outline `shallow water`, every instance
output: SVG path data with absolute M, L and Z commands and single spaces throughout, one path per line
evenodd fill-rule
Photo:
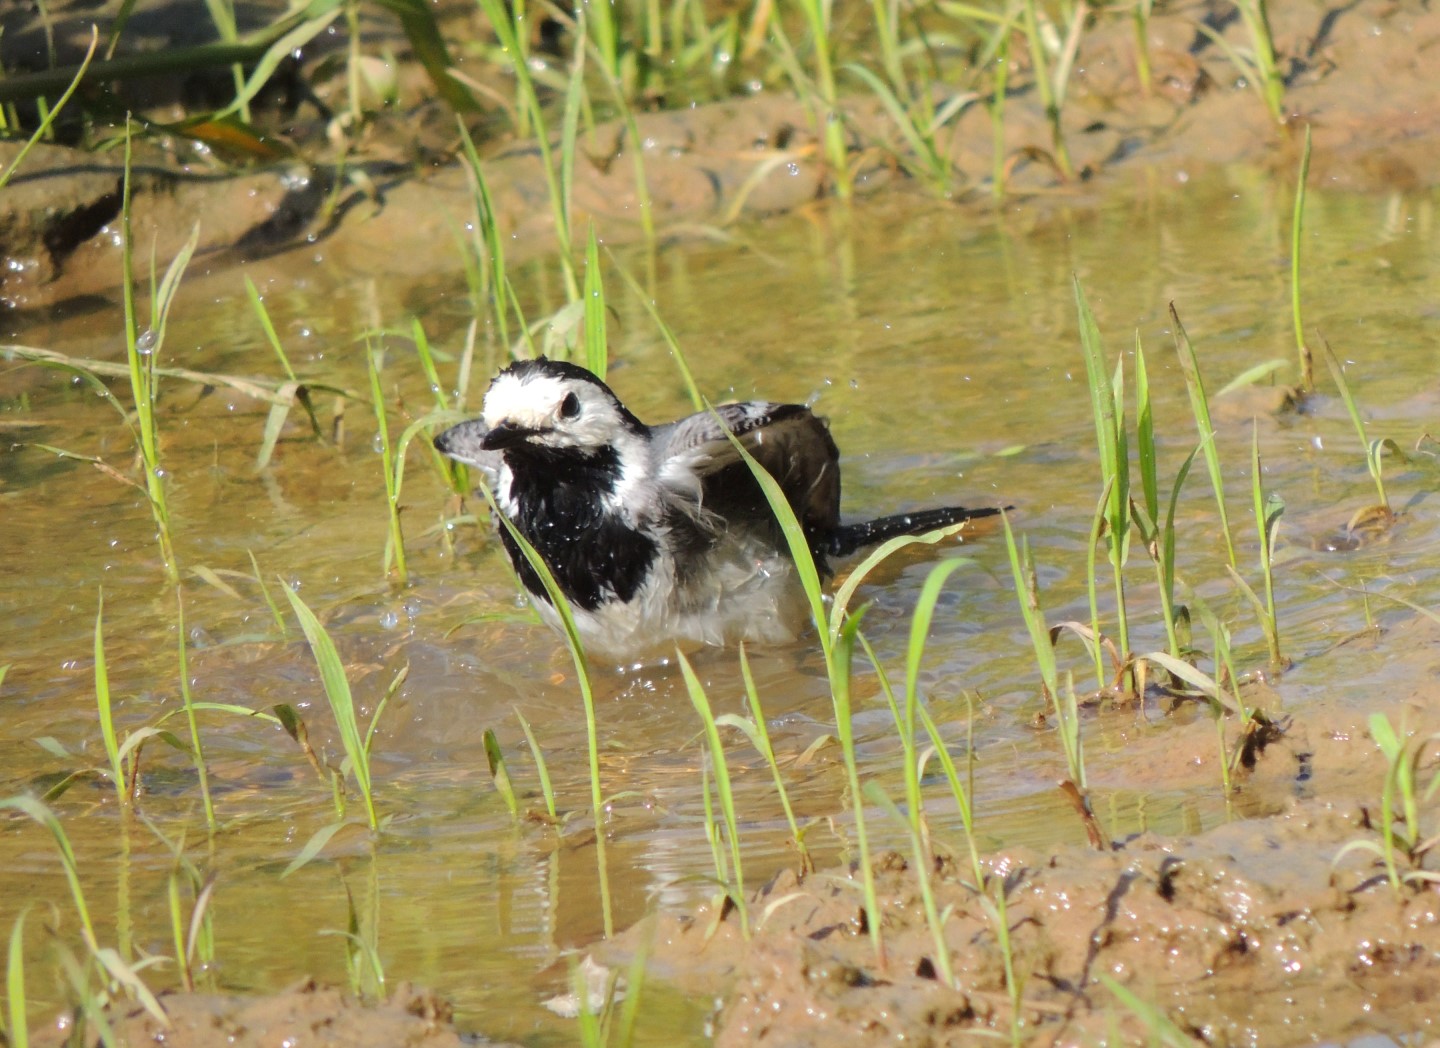
M 299 708 L 319 748 L 338 750 L 310 656 L 294 627 L 282 638 L 249 567 L 252 551 L 275 597 L 277 576 L 297 587 L 335 636 L 367 716 L 402 665 L 410 675 L 384 712 L 375 746 L 378 807 L 394 821 L 375 845 L 359 832 L 336 837 L 319 861 L 280 877 L 311 833 L 335 818 L 329 791 L 281 729 L 237 716 L 205 714 L 203 734 L 222 831 L 206 850 L 195 775 L 173 751 L 147 746 L 141 811 L 217 877 L 218 984 L 231 989 L 275 989 L 306 973 L 343 981 L 347 919 L 347 887 L 391 978 L 422 982 L 455 1001 L 461 1026 L 534 1044 L 570 1043 L 574 1030 L 541 1004 L 567 986 L 569 957 L 601 933 L 581 710 L 570 661 L 556 637 L 527 620 L 495 544 L 477 528 L 442 529 L 446 496 L 417 441 L 403 490 L 411 585 L 397 590 L 383 577 L 384 495 L 369 408 L 351 404 L 341 446 L 319 445 L 293 426 L 267 471 L 253 471 L 265 406 L 171 382 L 161 415 L 181 563 L 224 573 L 233 595 L 190 576 L 184 589 L 192 684 L 197 700 Z M 1182 184 L 1138 184 L 1101 202 L 1059 198 L 990 215 L 894 195 L 736 228 L 729 240 L 617 251 L 619 261 L 648 284 L 707 396 L 804 400 L 829 417 L 844 458 L 847 514 L 860 518 L 934 503 L 1009 504 L 1034 553 L 1050 622 L 1087 618 L 1085 545 L 1100 484 L 1070 276 L 1082 280 L 1113 358 L 1124 350 L 1129 385 L 1136 331 L 1147 352 L 1165 485 L 1196 442 L 1166 311 L 1173 301 L 1197 346 L 1210 390 L 1266 358 L 1293 358 L 1288 279 L 1289 189 L 1241 170 Z M 140 493 L 82 463 L 20 446 L 0 456 L 0 664 L 12 663 L 0 694 L 1 795 L 43 790 L 74 768 L 104 764 L 93 704 L 93 627 L 103 585 L 107 662 L 124 729 L 178 707 L 175 612 Z M 1346 554 L 1319 550 L 1374 493 L 1342 403 L 1326 391 L 1303 412 L 1258 420 L 1265 486 L 1286 500 L 1276 580 L 1285 650 L 1297 663 L 1279 685 L 1280 712 L 1295 716 L 1338 684 L 1306 674 L 1306 660 L 1366 625 L 1362 586 L 1433 606 L 1437 592 L 1434 444 L 1385 471 L 1403 521 L 1386 540 Z M 979 527 L 940 604 L 921 679 L 931 710 L 961 755 L 972 732 L 981 847 L 1084 840 L 1084 830 L 1054 786 L 1065 764 L 1054 730 L 1035 726 L 1039 681 L 1011 588 L 1002 534 Z M 1375 436 L 1410 450 L 1438 417 L 1433 196 L 1345 197 L 1312 191 L 1303 258 L 1307 323 L 1335 346 Z M 695 715 L 676 672 L 660 666 L 629 673 L 602 667 L 597 692 L 615 926 L 710 893 Z M 413 312 L 453 362 L 470 317 L 462 277 L 442 247 L 424 286 L 378 287 L 322 252 L 251 267 L 298 371 L 315 379 L 364 390 L 366 327 L 404 328 Z M 1164 737 L 1176 719 L 1152 709 L 1090 714 L 1084 732 L 1096 811 L 1114 838 L 1147 828 L 1186 833 L 1278 807 L 1287 794 L 1243 787 L 1227 806 L 1217 780 L 1125 760 L 1134 736 Z M 143 824 L 124 825 L 107 782 L 88 779 L 55 802 L 78 855 L 102 940 L 168 953 L 167 850 Z M 60 446 L 128 468 L 130 439 L 115 410 L 85 387 L 33 368 L 0 374 L 0 420 L 13 440 Z M 164 357 L 193 369 L 278 374 L 245 300 L 240 273 L 196 274 L 183 287 Z M 1180 502 L 1180 574 L 1230 625 L 1242 671 L 1265 662 L 1254 615 L 1229 581 L 1206 474 L 1197 463 Z M 754 669 L 782 764 L 835 728 L 821 661 L 814 642 L 753 653 Z M 656 422 L 688 410 L 681 382 L 650 319 L 611 278 L 613 385 L 639 417 Z M 23 900 L 56 902 L 66 935 L 77 932 L 53 846 L 39 828 L 14 822 L 0 832 L 0 918 L 7 928 Z M 794 860 L 769 772 L 736 735 L 730 755 L 751 885 Z M 850 856 L 850 804 L 835 746 L 785 772 L 820 863 Z M 937 550 L 903 554 L 865 587 L 867 635 L 898 687 L 912 607 Z M 481 740 L 493 728 L 529 807 L 541 803 L 516 709 L 536 728 L 563 808 L 577 814 L 561 833 L 512 820 L 490 781 Z M 1249 480 L 1250 414 L 1216 410 L 1241 571 L 1259 586 Z M 864 778 L 901 792 L 900 745 L 871 668 L 860 669 L 856 731 Z M 87 356 L 118 353 L 119 320 L 105 309 L 84 317 L 30 322 L 13 340 Z M 641 1040 L 659 1045 L 701 1040 L 709 1003 L 648 984 Z M 432 400 L 408 341 L 385 336 L 384 390 L 414 417 Z M 1150 566 L 1136 543 L 1128 577 L 1139 652 L 1164 647 Z M 705 653 L 697 664 L 719 709 L 741 709 L 733 653 Z M 556 309 L 560 283 L 548 266 L 532 263 L 515 276 L 532 317 Z M 960 846 L 959 821 L 942 782 L 926 787 L 935 838 Z M 1384 691 L 1386 667 L 1357 649 L 1347 695 Z M 1059 650 L 1083 690 L 1095 677 L 1073 639 Z M 901 846 L 901 833 L 874 807 L 869 826 L 882 845 Z M 496 356 L 478 352 L 472 408 Z M 1379 600 L 1370 609 L 1381 621 L 1404 610 Z M 35 743 L 48 736 L 74 756 L 60 758 Z M 1108 573 L 1101 571 L 1101 607 L 1114 605 Z

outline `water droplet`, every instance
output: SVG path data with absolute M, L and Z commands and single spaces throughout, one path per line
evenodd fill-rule
M 382 628 L 387 629 L 393 629 L 399 624 L 399 616 L 394 610 L 386 610 L 380 614 L 379 620 Z

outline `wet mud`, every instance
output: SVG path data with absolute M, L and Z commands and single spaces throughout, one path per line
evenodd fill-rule
M 402 1048 L 459 1048 L 463 1045 L 494 1045 L 498 1043 L 459 1035 L 452 1025 L 450 1005 L 428 992 L 401 985 L 383 1002 L 366 1004 L 336 988 L 306 980 L 287 991 L 263 996 L 248 996 L 195 993 L 163 995 L 157 999 L 167 1018 L 165 1023 L 139 1005 L 113 1010 L 109 1018 L 118 1045 L 164 1044 L 176 1048 L 272 1048 L 283 1045 L 312 1045 L 324 1048 L 360 1048 L 366 1046 Z M 34 1043 L 49 1048 L 69 1044 L 64 1024 L 35 1036 Z
M 1022 1041 L 1039 1044 L 1141 1043 L 1154 1035 L 1214 1046 L 1342 1041 L 1373 1034 L 1428 1043 L 1440 1027 L 1440 893 L 1433 880 L 1413 877 L 1394 889 L 1373 851 L 1348 845 L 1381 843 L 1381 796 L 1386 767 L 1366 729 L 1366 710 L 1321 702 L 1294 718 L 1279 717 L 1285 731 L 1240 778 L 1233 821 L 1194 837 L 1140 833 L 1097 850 L 1071 845 L 1007 849 L 980 857 L 986 890 L 977 892 L 963 841 L 933 839 L 934 869 L 927 872 L 956 983 L 944 984 L 916 873 L 907 858 L 890 851 L 875 860 L 883 952 L 878 958 L 866 925 L 859 869 L 853 864 L 802 878 L 784 871 L 751 900 L 753 938 L 743 940 L 734 913 L 703 910 L 639 927 L 598 955 L 618 967 L 634 949 L 647 950 L 657 971 L 691 989 L 724 997 L 716 1023 L 716 1045 L 973 1045 L 978 1034 L 1009 1038 L 1014 1015 L 994 899 L 1003 890 Z M 1091 784 L 1155 792 L 1218 778 L 1214 730 L 1207 715 L 1158 733 L 1144 731 L 1145 714 L 1131 711 L 1136 727 L 1118 750 L 1090 759 Z M 1431 682 L 1440 667 L 1440 626 L 1419 618 L 1384 635 L 1357 635 L 1355 644 L 1372 645 L 1415 684 L 1412 695 L 1392 694 L 1386 705 L 1422 740 L 1439 728 Z M 1435 858 L 1400 858 L 1401 876 L 1435 870 Z M 1421 760 L 1421 788 L 1436 772 L 1437 745 Z M 1148 1017 L 1125 1005 L 1127 991 L 1149 1011 Z M 1312 673 L 1346 654 L 1316 658 Z M 1267 705 L 1260 685 L 1248 699 Z
M 1257 681 L 1246 693 L 1282 730 L 1240 779 L 1229 823 L 1202 834 L 1110 836 L 1104 852 L 1068 844 L 999 850 L 981 856 L 990 899 L 1003 890 L 1020 1008 L 1013 1009 L 992 903 L 971 882 L 962 840 L 934 839 L 933 885 L 957 985 L 943 985 L 911 861 L 893 852 L 877 857 L 884 954 L 878 958 L 864 922 L 854 863 L 801 877 L 787 869 L 753 897 L 754 937 L 743 940 L 733 914 L 666 912 L 593 951 L 598 961 L 623 970 L 636 950 L 648 953 L 652 979 L 698 997 L 719 997 L 714 1036 L 718 1045 L 971 1044 L 982 1033 L 1054 1045 L 1138 1042 L 1162 1029 L 1212 1045 L 1292 1043 L 1378 1034 L 1418 1041 L 1434 1038 L 1440 1009 L 1440 893 L 1425 879 L 1392 888 L 1372 852 L 1346 845 L 1380 842 L 1385 768 L 1366 721 L 1378 707 L 1421 739 L 1440 728 L 1433 697 L 1440 672 L 1440 626 L 1419 617 L 1385 632 L 1362 631 L 1291 671 L 1317 689 L 1328 676 L 1352 676 L 1356 652 L 1386 664 L 1384 691 L 1366 702 L 1316 699 L 1288 713 L 1275 687 Z M 1415 5 L 1362 0 L 1340 8 L 1277 5 L 1272 14 L 1281 51 L 1290 56 L 1291 131 L 1278 130 L 1223 53 L 1195 30 L 1203 18 L 1237 46 L 1241 30 L 1219 3 L 1167 5 L 1150 23 L 1156 90 L 1138 92 L 1128 27 L 1116 21 L 1087 36 L 1065 115 L 1080 181 L 1062 184 L 1042 157 L 1049 133 L 1032 91 L 1021 85 L 1006 107 L 1013 199 L 1023 207 L 1097 198 L 1130 180 L 1191 180 L 1202 167 L 1240 163 L 1293 171 L 1300 125 L 1314 129 L 1313 183 L 1358 190 L 1430 188 L 1440 172 L 1440 120 L 1429 57 L 1440 38 L 1440 13 Z M 467 175 L 438 148 L 435 167 L 378 159 L 359 162 L 369 181 L 338 184 L 330 168 L 297 162 L 236 176 L 176 170 L 151 157 L 136 179 L 135 236 L 165 261 L 201 222 L 199 258 L 214 273 L 240 262 L 321 252 L 380 279 L 426 273 L 473 212 Z M 764 96 L 639 117 L 657 226 L 665 238 L 806 205 L 829 192 L 828 176 L 802 106 L 788 99 Z M 42 146 L 0 200 L 0 300 L 21 310 L 73 306 L 87 295 L 114 296 L 119 169 L 115 161 Z M 368 1045 L 478 1043 L 457 1034 L 444 1003 L 422 991 L 397 990 L 386 1004 L 363 1008 L 340 992 L 309 984 L 262 998 L 165 995 L 172 1028 L 161 1034 L 143 1011 L 113 1019 L 132 1041 L 188 1045 L 303 1043 Z M 1203 709 L 1150 702 L 1139 708 L 1102 706 L 1087 715 L 1106 741 L 1087 756 L 1092 791 L 1220 791 L 1215 727 Z M 537 150 L 514 142 L 491 144 L 485 172 L 516 261 L 554 247 Z M 594 220 L 608 243 L 639 237 L 638 198 L 620 124 L 599 128 L 600 149 L 576 170 L 576 221 Z M 893 137 L 876 105 L 854 99 L 853 148 L 863 192 L 918 193 L 879 144 Z M 958 118 L 951 156 L 960 174 L 959 202 L 988 193 L 990 121 L 981 103 Z M 1269 389 L 1216 414 L 1236 422 L 1289 409 L 1288 391 Z M 1318 549 L 1342 518 L 1308 522 Z M 1401 873 L 1435 868 L 1433 856 L 1400 860 Z M 1129 1008 L 1116 985 L 1152 1008 L 1149 1017 Z M 1418 780 L 1427 786 L 1436 764 L 1426 753 Z
M 1417 189 L 1435 184 L 1440 167 L 1440 126 L 1427 55 L 1440 36 L 1440 13 L 1419 5 L 1369 0 L 1327 9 L 1281 4 L 1270 14 L 1278 48 L 1287 58 L 1287 127 L 1279 128 L 1221 47 L 1196 30 L 1203 21 L 1235 49 L 1246 47 L 1235 10 L 1217 1 L 1164 6 L 1149 21 L 1153 88 L 1143 92 L 1136 78 L 1134 41 L 1125 19 L 1107 19 L 1088 30 L 1062 115 L 1078 181 L 1060 181 L 1049 157 L 1050 130 L 1024 67 L 1017 67 L 1004 111 L 1008 188 L 1014 199 L 1086 199 L 1128 177 L 1190 180 L 1207 167 L 1245 162 L 1288 172 L 1296 166 L 1302 127 L 1312 127 L 1314 142 L 1313 184 L 1342 189 Z M 162 267 L 199 222 L 201 263 L 212 270 L 297 250 L 360 260 L 376 278 L 414 275 L 475 216 L 469 177 L 459 162 L 459 138 L 447 132 L 410 142 L 435 102 L 416 101 L 406 112 L 382 115 L 344 167 L 292 158 L 268 168 L 231 176 L 213 164 L 179 164 L 163 150 L 142 150 L 134 198 L 136 242 L 155 242 Z M 797 208 L 829 193 L 830 179 L 805 108 L 795 99 L 765 93 L 677 110 L 637 114 L 648 197 L 659 236 L 695 237 L 739 219 Z M 15 309 L 43 307 L 113 290 L 120 265 L 116 228 L 120 159 L 40 146 L 0 202 L 0 301 Z M 574 182 L 573 221 L 614 244 L 641 237 L 640 201 L 626 125 L 619 120 L 599 125 L 585 141 Z M 554 250 L 553 223 L 535 143 L 494 139 L 482 149 L 497 220 L 515 262 Z M 904 143 L 877 101 L 855 95 L 845 99 L 857 193 L 910 185 L 893 158 Z M 949 141 L 958 198 L 988 203 L 993 133 L 987 101 L 977 96 L 956 118 Z

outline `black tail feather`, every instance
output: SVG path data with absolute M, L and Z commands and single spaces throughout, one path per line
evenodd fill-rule
M 973 509 L 961 507 L 945 507 L 889 516 L 866 522 L 839 526 L 826 537 L 824 548 L 826 553 L 835 557 L 845 557 L 864 547 L 877 544 L 898 536 L 919 534 L 971 520 L 998 515 L 1002 509 L 992 507 Z

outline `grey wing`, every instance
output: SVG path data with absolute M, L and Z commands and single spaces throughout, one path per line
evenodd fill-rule
M 838 525 L 840 494 L 839 454 L 825 421 L 801 405 L 753 401 L 718 405 L 713 415 L 705 411 L 651 431 L 660 483 L 699 501 L 702 508 L 735 523 L 774 523 L 761 492 L 722 428 L 721 422 L 779 483 L 813 547 Z

